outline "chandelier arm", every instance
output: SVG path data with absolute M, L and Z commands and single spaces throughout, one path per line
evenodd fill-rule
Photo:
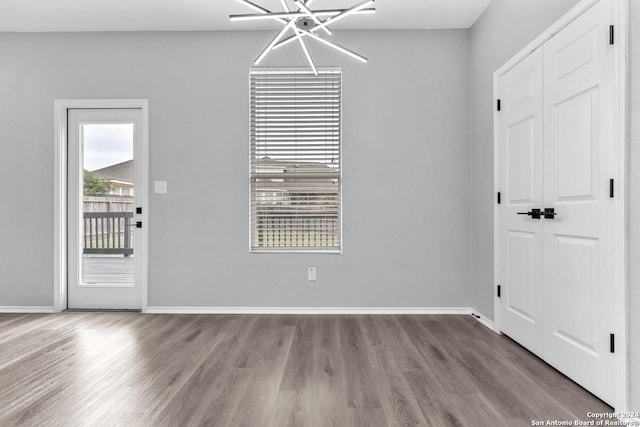
M 256 4 L 248 0 L 237 0 L 238 2 L 247 6 L 253 9 L 258 12 L 265 14 L 271 14 L 271 11 Z M 283 1 L 283 7 L 285 7 L 285 11 L 290 12 L 289 8 L 285 1 L 286 0 L 280 0 Z M 286 24 L 289 22 L 285 19 L 279 17 L 278 21 L 284 24 Z M 308 6 L 315 1 L 313 0 L 307 0 L 306 5 Z
M 307 47 L 298 28 L 294 26 L 293 28 L 297 38 L 308 61 L 315 75 L 319 75 L 316 67 L 311 57 Z
M 271 11 L 256 4 L 248 0 L 236 0 L 240 3 L 246 5 L 255 10 L 262 13 L 272 13 Z M 310 6 L 314 1 L 315 0 L 307 0 L 306 5 L 306 6 Z M 286 10 L 289 11 L 288 7 Z
M 302 31 L 302 34 L 310 37 L 326 45 L 364 63 L 368 62 L 368 58 L 365 57 L 351 50 L 339 45 L 327 40 L 312 33 L 307 31 Z
M 370 6 L 374 4 L 374 0 L 366 0 L 366 1 L 350 8 L 341 10 L 340 13 L 328 19 L 319 25 L 313 28 L 312 31 L 316 31 L 321 28 L 325 28 L 327 26 L 352 14 L 357 13 Z M 294 0 L 294 2 L 299 8 L 302 3 L 298 0 Z M 317 15 L 321 15 L 324 11 L 313 11 Z
M 236 0 L 240 3 L 246 5 L 255 10 L 262 13 L 272 13 L 271 11 L 256 4 L 248 0 Z
M 292 28 L 295 21 L 291 20 L 282 29 L 262 52 L 254 62 L 254 65 L 258 65 L 270 51 L 273 47 L 284 35 L 290 28 Z
M 255 10 L 262 13 L 267 14 L 271 14 L 272 12 L 271 11 L 256 4 L 248 0 L 236 0 L 239 2 L 246 5 Z M 289 22 L 285 19 L 279 18 L 278 21 L 284 24 L 286 24 Z
M 352 14 L 364 14 L 375 13 L 375 8 L 364 8 L 353 11 L 353 9 L 327 9 L 312 11 L 312 13 L 318 17 L 323 16 L 329 16 L 330 18 L 318 25 L 314 30 L 323 28 L 339 19 L 341 19 Z M 275 12 L 252 14 L 237 14 L 229 15 L 230 21 L 234 22 L 241 21 L 245 21 L 271 19 L 279 19 L 283 18 L 288 19 L 297 18 L 307 16 L 307 14 L 299 10 L 295 12 Z M 296 2 L 297 6 L 300 2 Z M 374 0 L 368 0 L 371 2 Z
M 277 20 L 282 19 L 294 19 L 306 16 L 306 13 L 296 12 L 286 12 L 282 13 L 278 12 L 275 13 L 274 12 L 267 14 L 246 14 L 230 15 L 229 17 L 232 22 L 244 21 L 263 20 L 273 19 Z

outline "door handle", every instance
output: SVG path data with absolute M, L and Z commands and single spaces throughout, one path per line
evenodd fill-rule
M 532 209 L 531 211 L 527 212 L 519 212 L 516 214 L 521 215 L 527 215 L 531 216 L 532 219 L 540 219 L 541 217 L 541 209 Z
M 554 212 L 554 208 L 545 208 L 543 214 L 545 219 L 554 219 L 554 217 L 558 214 Z

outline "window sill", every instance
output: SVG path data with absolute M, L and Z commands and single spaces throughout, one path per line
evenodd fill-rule
M 322 254 L 337 255 L 341 255 L 343 251 L 341 249 L 337 250 L 320 249 L 318 250 L 298 250 L 290 249 L 292 250 L 278 249 L 250 249 L 250 254 Z

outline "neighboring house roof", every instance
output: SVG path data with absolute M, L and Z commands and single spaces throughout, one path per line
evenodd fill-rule
M 264 173 L 294 173 L 317 174 L 324 174 L 336 171 L 328 165 L 318 162 L 305 162 L 293 160 L 276 160 L 268 157 L 264 157 L 254 161 L 255 168 Z
M 332 174 L 334 169 L 324 164 L 316 162 L 307 162 L 276 160 L 266 157 L 257 160 L 254 164 L 256 169 L 263 173 L 291 173 L 315 175 L 316 179 L 298 179 L 292 187 L 291 181 L 279 179 L 257 179 L 258 187 L 257 191 L 274 191 L 296 193 L 338 193 L 338 184 L 336 179 Z M 327 173 L 327 178 L 319 178 Z
M 112 181 L 116 181 L 133 184 L 134 180 L 134 160 L 130 160 L 124 162 L 113 165 L 100 169 L 92 171 L 95 174 L 100 178 Z

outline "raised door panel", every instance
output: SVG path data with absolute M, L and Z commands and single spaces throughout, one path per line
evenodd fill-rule
M 534 134 L 535 117 L 531 116 L 520 121 L 508 126 L 506 130 L 506 153 L 507 161 L 506 165 L 508 178 L 508 185 L 506 194 L 509 204 L 528 205 L 534 204 L 534 179 L 533 172 L 535 168 L 534 157 L 535 132 Z
M 596 344 L 597 340 L 595 324 L 598 314 L 594 309 L 596 304 L 599 262 L 599 245 L 598 239 L 570 236 L 554 236 L 555 241 L 554 262 L 555 275 L 556 279 L 553 298 L 557 316 L 552 328 L 556 337 L 568 344 L 597 358 Z
M 557 178 L 554 190 L 556 203 L 569 202 L 573 204 L 577 202 L 591 202 L 597 198 L 597 180 L 600 176 L 598 168 L 599 164 L 596 158 L 598 143 L 598 93 L 597 88 L 593 88 L 553 105 L 554 147 L 554 174 Z
M 535 295 L 539 284 L 535 282 L 536 252 L 538 245 L 536 241 L 540 236 L 532 232 L 508 231 L 508 236 L 506 240 L 506 249 L 507 281 L 509 288 L 505 295 L 506 308 L 509 313 L 533 325 L 537 321 L 536 316 L 537 311 Z

